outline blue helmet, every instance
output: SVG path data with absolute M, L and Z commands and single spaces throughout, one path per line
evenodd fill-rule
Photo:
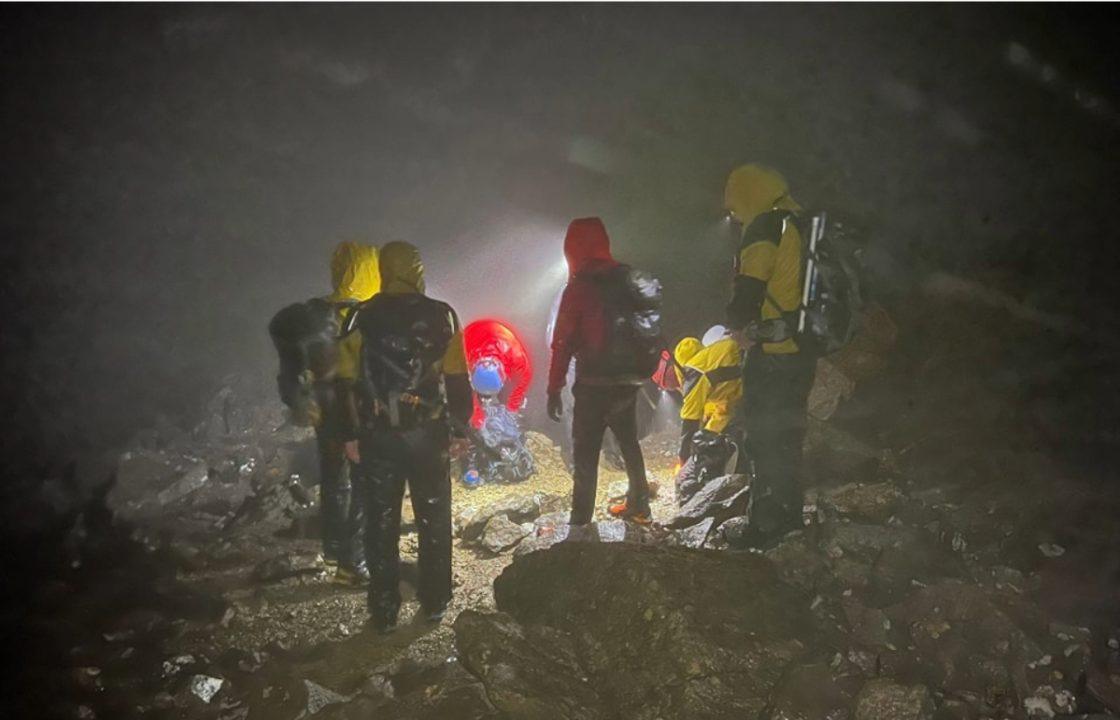
M 504 374 L 500 364 L 494 358 L 483 358 L 477 362 L 471 370 L 470 381 L 473 388 L 480 396 L 494 396 L 498 394 L 504 385 Z

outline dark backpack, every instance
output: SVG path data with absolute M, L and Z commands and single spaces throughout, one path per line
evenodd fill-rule
M 661 316 L 662 290 L 660 281 L 646 272 L 623 264 L 602 276 L 600 284 L 608 326 L 607 341 L 600 364 L 608 372 L 615 375 L 634 375 L 644 378 L 650 377 L 657 369 L 664 347 Z
M 356 316 L 355 324 L 362 334 L 362 361 L 365 398 L 372 404 L 373 415 L 388 421 L 391 428 L 411 427 L 421 420 L 443 416 L 446 406 L 446 396 L 441 367 L 451 341 L 459 329 L 457 319 L 449 305 L 418 294 L 379 295 L 362 305 Z
M 322 298 L 315 298 L 308 301 L 289 305 L 278 312 L 269 323 L 269 333 L 279 356 L 278 388 L 281 400 L 292 410 L 291 421 L 298 425 L 316 425 L 322 417 L 322 409 L 318 405 L 314 391 L 314 382 L 332 379 L 338 358 L 338 343 L 340 332 L 338 307 Z
M 756 219 L 759 230 L 749 227 L 744 237 L 744 245 L 760 240 L 759 232 L 768 234 L 774 243 L 780 242 L 786 222 L 796 222 L 802 241 L 801 300 L 797 308 L 783 310 L 782 318 L 754 322 L 746 329 L 749 338 L 766 342 L 780 342 L 793 337 L 802 352 L 819 356 L 830 354 L 847 345 L 858 332 L 863 301 L 861 291 L 862 251 L 866 236 L 853 221 L 835 217 L 823 211 L 794 213 L 778 209 Z M 775 307 L 781 307 L 767 291 L 767 300 Z

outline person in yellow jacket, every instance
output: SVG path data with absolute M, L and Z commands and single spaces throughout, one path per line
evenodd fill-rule
M 360 392 L 361 425 L 359 470 L 366 495 L 366 553 L 370 574 L 368 605 L 372 627 L 381 633 L 394 630 L 401 602 L 399 548 L 402 500 L 407 485 L 418 528 L 419 577 L 417 593 L 423 616 L 433 623 L 441 619 L 452 594 L 452 537 L 449 450 L 452 432 L 461 435 L 473 412 L 473 393 L 470 385 L 462 329 L 452 307 L 426 295 L 422 260 L 415 246 L 394 241 L 383 246 L 380 257 L 381 293 L 359 307 L 353 322 L 362 338 Z
M 369 575 L 365 567 L 363 541 L 364 533 L 363 492 L 355 486 L 359 478 L 351 458 L 356 452 L 358 422 L 355 389 L 359 374 L 361 339 L 360 333 L 341 334 L 336 346 L 334 368 L 329 378 L 316 379 L 315 390 L 323 418 L 315 427 L 320 464 L 321 519 L 324 563 L 336 567 L 335 582 L 354 584 Z M 324 298 L 336 314 L 339 329 L 344 327 L 350 312 L 378 293 L 381 284 L 377 248 L 351 241 L 338 243 L 332 254 L 330 268 L 332 292 Z
M 743 333 L 751 344 L 744 372 L 743 415 L 751 455 L 754 459 L 762 504 L 756 503 L 757 529 L 768 539 L 801 525 L 802 500 L 800 475 L 808 396 L 815 367 L 815 359 L 801 352 L 791 331 L 801 302 L 803 275 L 802 238 L 796 222 L 801 207 L 791 195 L 787 182 L 777 171 L 759 164 L 746 164 L 732 171 L 725 186 L 725 207 L 732 221 L 742 225 L 742 240 L 736 263 L 733 296 L 727 307 L 727 326 L 734 331 Z
M 683 402 L 680 412 L 682 422 L 679 461 L 683 465 L 692 454 L 692 441 L 697 431 L 703 429 L 713 433 L 722 433 L 727 427 L 743 392 L 742 371 L 742 357 L 738 341 L 717 326 L 720 331 L 706 347 L 697 338 L 686 338 L 677 345 L 673 355 L 678 365 Z

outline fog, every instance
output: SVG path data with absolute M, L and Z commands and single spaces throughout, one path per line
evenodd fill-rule
M 901 717 L 864 712 L 881 680 L 924 684 L 942 717 L 1027 717 L 1032 708 L 1120 713 L 1120 561 L 1115 528 L 1120 432 L 1116 198 L 1120 109 L 1112 27 L 1105 13 L 1083 5 L 192 5 L 4 6 L 0 211 L 3 509 L 5 532 L 4 635 L 22 655 L 22 716 L 49 706 L 57 717 L 257 717 L 297 718 L 312 714 L 310 678 L 330 686 L 352 718 L 386 706 L 403 717 L 444 718 L 443 690 L 463 717 L 519 717 L 518 708 L 567 708 L 569 717 L 631 717 L 607 668 L 642 659 L 632 689 L 647 717 L 684 718 L 763 706 L 784 717 Z M 564 533 L 572 479 L 544 412 L 548 313 L 567 278 L 562 236 L 573 217 L 601 216 L 617 256 L 662 280 L 666 339 L 698 334 L 723 319 L 739 237 L 722 215 L 727 173 L 747 161 L 779 168 L 802 206 L 852 216 L 867 230 L 865 294 L 880 315 L 866 367 L 817 366 L 816 384 L 834 394 L 827 414 L 809 414 L 804 524 L 763 554 L 735 552 L 734 521 L 750 526 L 749 512 L 678 525 L 676 407 L 664 393 L 654 411 L 667 430 L 644 439 L 650 480 L 662 483 L 651 530 L 602 517 L 622 473 L 605 468 L 596 507 L 614 541 L 543 551 Z M 424 256 L 429 294 L 452 304 L 462 320 L 508 319 L 527 343 L 537 372 L 524 420 L 539 473 L 525 484 L 467 489 L 453 482 L 455 599 L 446 622 L 397 644 L 346 640 L 367 617 L 363 591 L 334 586 L 319 551 L 312 432 L 284 424 L 267 322 L 281 307 L 329 292 L 329 254 L 339 241 L 414 243 Z M 774 669 L 776 656 L 746 654 L 759 632 L 811 652 L 828 683 L 809 673 L 744 681 L 743 667 Z M 532 506 L 502 519 L 520 546 L 478 543 L 511 496 Z M 844 700 L 811 712 L 781 703 L 816 693 Z M 640 591 L 618 564 L 622 557 L 652 582 Z M 227 682 L 221 695 L 198 693 L 196 678 Z M 677 661 L 681 646 L 703 660 L 704 673 Z M 588 629 L 602 645 L 563 644 Z M 491 656 L 525 676 L 488 672 Z M 406 565 L 416 555 L 416 536 L 406 529 Z M 943 630 L 942 607 L 960 610 Z M 580 667 L 574 656 L 608 659 Z
M 723 179 L 734 164 L 753 159 L 782 168 L 803 205 L 843 207 L 868 219 L 875 228 L 874 266 L 887 287 L 906 287 L 931 268 L 1017 274 L 1009 290 L 1046 312 L 1083 314 L 1092 302 L 1083 293 L 1112 277 L 1114 230 L 1103 219 L 1117 165 L 1114 81 L 1093 56 L 1096 38 L 1086 9 L 1036 8 L 762 6 L 658 7 L 136 7 L 6 9 L 4 101 L 4 261 L 6 404 L 21 419 L 5 439 L 14 447 L 82 451 L 105 448 L 159 413 L 183 415 L 230 373 L 271 376 L 273 361 L 263 327 L 278 306 L 326 291 L 328 252 L 339 239 L 409 240 L 425 252 L 431 287 L 469 319 L 484 313 L 508 317 L 543 350 L 543 312 L 564 278 L 555 272 L 564 225 L 572 216 L 602 215 L 620 256 L 663 277 L 670 328 L 676 335 L 720 319 L 730 239 L 717 232 Z

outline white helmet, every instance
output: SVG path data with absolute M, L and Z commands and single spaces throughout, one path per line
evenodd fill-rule
M 729 333 L 726 327 L 722 325 L 715 325 L 709 328 L 702 338 L 701 342 L 704 347 L 707 347 L 727 337 Z

